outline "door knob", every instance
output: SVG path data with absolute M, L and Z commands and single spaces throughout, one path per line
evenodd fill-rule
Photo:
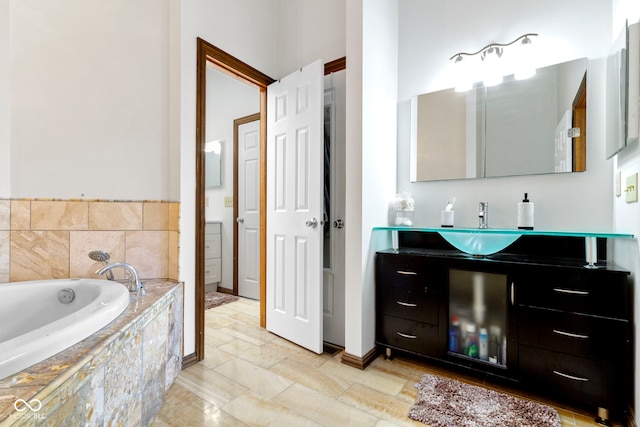
M 244 223 L 244 219 L 243 217 L 239 217 L 236 219 L 237 223 Z
M 333 222 L 333 227 L 339 229 L 343 228 L 344 227 L 344 223 L 343 220 L 339 219 L 338 219 Z
M 305 223 L 307 227 L 316 228 L 318 224 L 318 220 L 316 218 L 312 218 L 312 219 L 306 221 Z

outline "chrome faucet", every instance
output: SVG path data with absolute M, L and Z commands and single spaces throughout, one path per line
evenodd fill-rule
M 144 284 L 140 281 L 139 276 L 136 270 L 132 265 L 122 262 L 117 262 L 115 263 L 109 264 L 102 268 L 96 271 L 96 274 L 102 275 L 108 272 L 113 268 L 123 268 L 128 271 L 129 275 L 128 283 L 128 287 L 130 292 L 137 292 L 141 289 L 144 293 Z
M 484 229 L 488 228 L 488 202 L 480 202 L 479 205 L 479 227 L 480 229 Z

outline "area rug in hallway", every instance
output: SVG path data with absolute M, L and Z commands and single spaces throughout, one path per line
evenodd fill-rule
M 224 293 L 216 292 L 206 292 L 205 295 L 205 310 L 216 307 L 231 302 L 237 301 L 238 297 L 233 295 Z
M 415 386 L 418 390 L 418 396 L 416 401 L 409 411 L 409 417 L 433 427 L 499 427 L 508 426 L 531 427 L 559 427 L 561 422 L 557 411 L 551 407 L 481 387 L 468 384 L 452 379 L 426 374 Z

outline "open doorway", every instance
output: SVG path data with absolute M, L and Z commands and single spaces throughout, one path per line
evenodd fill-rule
M 196 146 L 196 254 L 195 265 L 196 269 L 195 290 L 196 298 L 195 311 L 196 315 L 195 330 L 196 335 L 195 346 L 195 354 L 184 365 L 194 363 L 204 358 L 204 313 L 205 279 L 206 266 L 205 262 L 206 210 L 207 201 L 206 190 L 206 160 L 205 149 L 207 141 L 207 71 L 208 65 L 214 65 L 219 70 L 243 82 L 256 88 L 259 92 L 259 99 L 260 131 L 259 135 L 260 153 L 260 206 L 264 205 L 265 201 L 263 196 L 266 192 L 264 175 L 265 171 L 266 119 L 266 87 L 275 81 L 254 68 L 221 50 L 202 39 L 198 38 L 197 43 Z M 264 250 L 266 236 L 262 230 L 260 234 L 260 282 L 265 283 Z M 265 323 L 264 310 L 264 287 L 262 287 L 260 298 L 261 310 L 260 323 L 263 328 Z M 266 220 L 263 215 L 260 219 L 260 229 L 265 230 Z
M 196 180 L 196 288 L 196 331 L 195 353 L 183 364 L 185 367 L 204 358 L 204 305 L 206 264 L 204 260 L 205 248 L 206 213 L 207 197 L 205 146 L 207 142 L 207 106 L 206 102 L 207 86 L 207 65 L 213 65 L 218 70 L 259 90 L 259 111 L 255 117 L 259 117 L 259 210 L 259 241 L 258 256 L 260 260 L 259 272 L 260 326 L 266 327 L 266 239 L 266 197 L 266 93 L 267 87 L 275 81 L 261 72 L 201 39 L 197 40 L 197 81 Z M 346 59 L 342 58 L 326 64 L 324 68 L 325 75 L 346 69 Z M 234 193 L 234 213 L 232 218 L 236 220 L 243 218 L 236 210 L 238 195 Z M 238 276 L 238 272 L 234 271 L 234 281 Z M 237 293 L 238 287 L 237 283 L 233 288 Z

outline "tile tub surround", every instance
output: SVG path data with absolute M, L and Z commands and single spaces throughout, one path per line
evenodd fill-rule
M 135 265 L 142 278 L 178 278 L 179 203 L 160 201 L 43 200 L 33 199 L 8 200 L 4 199 L 0 201 L 0 283 L 34 280 L 76 277 L 97 277 L 94 272 L 103 265 L 88 258 L 88 252 L 102 249 L 110 254 L 112 262 L 123 261 Z M 115 278 L 124 278 L 126 273 L 121 269 L 114 269 Z
M 144 281 L 148 293 L 143 297 L 132 295 L 129 307 L 115 320 L 92 336 L 60 353 L 13 376 L 0 380 L 0 426 L 67 425 L 148 425 L 159 410 L 166 393 L 181 369 L 182 351 L 183 285 L 177 282 L 158 279 Z M 35 413 L 24 407 L 22 412 L 15 410 L 14 403 L 19 399 L 32 403 L 32 407 L 37 407 L 37 400 L 43 406 Z

